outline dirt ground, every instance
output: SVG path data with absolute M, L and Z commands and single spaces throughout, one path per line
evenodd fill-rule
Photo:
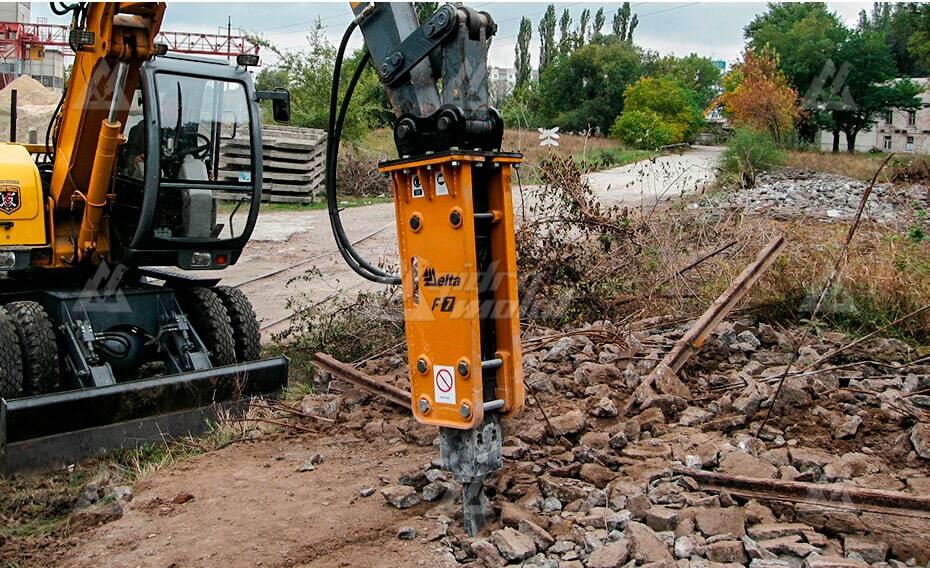
M 412 526 L 422 533 L 428 530 L 423 521 L 413 522 L 408 518 L 426 513 L 426 506 L 402 512 L 388 506 L 377 492 L 365 498 L 359 494 L 364 488 L 380 488 L 379 478 L 395 480 L 401 474 L 432 460 L 434 450 L 386 440 L 368 442 L 350 434 L 320 438 L 275 436 L 249 443 L 240 443 L 171 468 L 137 484 L 132 504 L 121 519 L 86 534 L 79 545 L 53 560 L 55 565 L 75 568 L 91 566 L 136 567 L 244 567 L 451 566 L 450 558 L 426 544 L 396 538 L 401 526 Z M 297 467 L 318 452 L 324 458 L 314 471 L 298 472 Z M 173 503 L 175 497 L 188 492 L 194 499 L 180 505 Z

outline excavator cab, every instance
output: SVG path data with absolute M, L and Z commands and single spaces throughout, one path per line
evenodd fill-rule
M 114 220 L 119 240 L 114 249 L 116 259 L 129 264 L 155 266 L 170 266 L 186 269 L 221 269 L 236 262 L 254 227 L 260 202 L 262 160 L 257 96 L 246 68 L 223 62 L 171 55 L 155 58 L 141 66 L 139 86 L 131 100 L 129 113 L 123 132 L 125 140 L 117 160 L 115 180 L 116 195 Z

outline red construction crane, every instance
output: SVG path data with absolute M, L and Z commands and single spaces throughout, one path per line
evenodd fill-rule
M 60 48 L 65 55 L 74 56 L 69 41 L 70 27 L 64 24 L 0 22 L 0 62 L 6 63 L 31 59 L 41 59 L 43 50 L 47 47 Z M 179 53 L 233 57 L 242 53 L 259 54 L 259 46 L 242 35 L 162 31 L 157 36 L 157 42 L 167 45 L 169 51 Z M 14 66 L 4 65 L 0 75 L 0 88 L 15 77 Z

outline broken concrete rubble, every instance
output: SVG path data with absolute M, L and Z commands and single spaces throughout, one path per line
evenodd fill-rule
M 550 345 L 546 355 L 527 362 L 527 376 L 543 372 L 557 389 L 536 393 L 546 417 L 533 405 L 504 431 L 505 466 L 489 494 L 502 528 L 492 525 L 485 539 L 467 540 L 453 526 L 439 539 L 461 562 L 475 562 L 476 567 L 523 563 L 527 566 L 578 567 L 645 565 L 860 566 L 884 554 L 885 561 L 930 560 L 930 546 L 912 533 L 897 530 L 900 520 L 873 513 L 792 502 L 704 486 L 676 469 L 684 466 L 709 473 L 730 474 L 775 483 L 793 480 L 825 487 L 892 489 L 925 495 L 930 485 L 930 466 L 917 450 L 925 431 L 900 410 L 905 380 L 862 383 L 856 389 L 882 389 L 882 398 L 844 391 L 845 370 L 832 373 L 827 366 L 812 377 L 789 376 L 779 401 L 788 401 L 755 437 L 760 417 L 771 404 L 775 383 L 787 362 L 790 331 L 739 320 L 710 337 L 699 355 L 683 367 L 679 378 L 691 393 L 688 400 L 654 390 L 644 404 L 636 404 L 633 394 L 643 375 L 627 366 L 622 373 L 598 345 L 585 356 L 585 342 L 575 338 Z M 410 472 L 400 479 L 403 493 L 395 496 L 398 503 L 428 501 L 443 492 L 429 507 L 448 507 L 453 515 L 461 490 L 445 478 L 437 477 L 434 463 L 422 473 Z M 839 336 L 815 340 L 805 354 L 812 360 L 836 349 L 845 339 Z M 639 337 L 641 345 L 671 344 L 688 326 L 684 323 L 678 330 Z M 886 551 L 874 545 L 883 541 L 875 530 L 895 535 Z M 888 373 L 886 366 L 855 373 Z M 908 389 L 916 389 L 920 383 L 910 380 Z

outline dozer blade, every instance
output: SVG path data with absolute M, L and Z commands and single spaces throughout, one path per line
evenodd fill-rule
M 8 401 L 0 399 L 0 474 L 62 468 L 81 460 L 116 449 L 131 448 L 146 443 L 204 433 L 222 408 L 236 407 L 252 396 L 274 393 L 287 385 L 288 360 L 285 356 L 194 372 L 126 382 L 113 385 L 16 399 Z

